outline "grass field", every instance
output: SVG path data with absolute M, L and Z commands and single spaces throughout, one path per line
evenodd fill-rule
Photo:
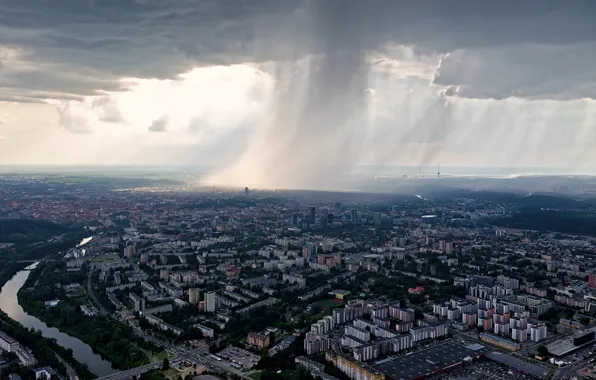
M 259 380 L 261 377 L 261 371 L 259 371 L 254 373 L 250 375 L 249 374 L 249 378 L 253 379 L 254 380 Z
M 164 350 L 153 354 L 152 361 L 154 362 L 159 361 L 163 361 L 167 356 L 167 358 L 171 358 L 173 356 Z

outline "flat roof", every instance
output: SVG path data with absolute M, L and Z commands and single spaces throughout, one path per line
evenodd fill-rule
M 556 356 L 562 356 L 570 353 L 580 348 L 595 342 L 596 340 L 593 340 L 584 344 L 578 346 L 574 346 L 573 339 L 591 332 L 596 330 L 596 327 L 592 327 L 581 332 L 573 335 L 570 337 L 563 338 L 551 343 L 545 346 L 548 348 L 549 354 Z
M 481 350 L 486 347 L 487 346 L 485 346 L 481 344 L 475 343 L 476 344 L 471 344 L 465 347 L 468 349 L 472 351 L 476 351 Z
M 549 369 L 543 366 L 538 365 L 527 362 L 517 358 L 511 355 L 500 353 L 502 352 L 494 351 L 487 354 L 486 357 L 490 359 L 508 366 L 525 373 L 541 378 L 547 378 L 549 371 Z
M 375 363 L 373 367 L 392 379 L 401 380 L 408 380 L 428 375 L 443 369 L 463 362 L 464 358 L 485 353 L 490 349 L 484 345 L 482 349 L 473 351 L 461 345 L 449 342 L 444 344 L 390 360 L 385 360 Z
M 8 345 L 17 343 L 19 342 L 12 337 L 7 334 L 3 331 L 0 330 L 0 339 L 4 340 Z

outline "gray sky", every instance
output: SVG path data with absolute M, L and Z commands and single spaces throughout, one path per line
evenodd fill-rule
M 424 164 L 506 166 L 572 166 L 591 170 L 596 168 L 596 27 L 596 3 L 590 0 L 565 2 L 544 0 L 509 1 L 301 0 L 205 1 L 141 0 L 3 0 L 0 4 L 0 164 L 182 164 L 215 165 L 222 168 L 214 181 L 255 186 L 312 186 L 363 164 Z

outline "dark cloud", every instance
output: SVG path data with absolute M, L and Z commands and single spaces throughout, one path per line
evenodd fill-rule
M 596 69 L 593 65 L 594 54 L 596 50 L 596 42 L 563 46 L 527 45 L 511 46 L 498 49 L 481 49 L 453 52 L 443 60 L 440 71 L 433 81 L 437 84 L 448 85 L 452 87 L 461 86 L 458 96 L 477 98 L 488 98 L 501 99 L 509 97 L 566 100 L 582 98 L 596 98 Z
M 155 120 L 154 120 L 148 128 L 149 133 L 150 132 L 166 132 L 167 122 L 167 118 L 168 117 L 164 116 L 160 118 Z
M 507 48 L 513 45 L 536 44 L 554 46 L 594 42 L 596 38 L 596 3 L 589 0 L 566 2 L 555 0 L 498 1 L 494 2 L 471 0 L 442 1 L 424 0 L 332 0 L 320 1 L 298 0 L 255 0 L 248 2 L 228 0 L 175 1 L 171 0 L 119 1 L 69 0 L 47 2 L 43 0 L 5 0 L 0 3 L 0 44 L 19 46 L 34 53 L 34 61 L 58 63 L 63 67 L 30 73 L 23 77 L 11 77 L 10 87 L 28 90 L 59 91 L 79 95 L 95 94 L 97 90 L 120 89 L 113 79 L 125 76 L 170 78 L 194 65 L 242 62 L 249 60 L 293 60 L 305 54 L 354 49 L 373 50 L 386 41 L 415 46 L 422 52 L 437 53 Z M 536 61 L 538 73 L 548 73 L 555 69 L 548 61 Z M 355 15 L 326 24 L 329 15 L 343 12 Z M 568 91 L 563 80 L 552 89 L 564 93 Z M 475 83 L 463 83 L 462 91 L 474 91 Z M 494 96 L 501 97 L 521 89 L 513 88 Z M 572 71 L 574 62 L 569 62 L 564 71 Z M 318 7 L 314 13 L 308 11 L 314 4 Z M 319 34 L 310 33 L 313 27 L 318 28 Z M 538 87 L 529 92 L 539 92 Z

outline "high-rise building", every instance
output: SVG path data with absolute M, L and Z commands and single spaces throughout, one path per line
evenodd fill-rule
M 124 250 L 124 256 L 127 258 L 132 258 L 135 253 L 136 253 L 136 247 L 133 242 L 132 244 L 127 244 Z
M 328 224 L 329 212 L 330 211 L 326 208 L 323 208 L 321 212 L 321 226 L 324 228 L 326 228 Z
M 376 225 L 380 225 L 381 223 L 381 216 L 379 212 L 373 214 L 373 223 Z
M 198 288 L 190 288 L 189 291 L 189 303 L 193 304 L 197 304 L 199 302 L 200 298 L 200 292 Z
M 292 226 L 294 227 L 298 227 L 298 215 L 297 213 L 293 213 L 292 216 Z
M 594 274 L 590 274 L 588 277 L 588 283 L 590 288 L 596 288 L 596 275 Z
M 136 295 L 137 294 L 131 293 L 128 295 L 133 302 L 135 307 L 135 312 L 140 312 L 144 310 L 145 308 L 145 299 Z
M 315 214 L 316 208 L 314 206 L 310 206 L 312 207 L 309 207 L 309 222 L 310 224 L 314 224 L 315 222 Z
M 244 195 L 247 196 L 249 195 L 249 189 L 250 188 L 246 187 L 244 189 Z
M 148 261 L 148 257 L 149 257 L 148 253 L 142 253 L 140 256 L 140 262 L 143 263 L 147 263 Z
M 358 215 L 357 210 L 352 210 L 351 213 L 351 220 L 352 224 L 358 224 Z
M 160 280 L 167 281 L 168 281 L 169 277 L 169 270 L 166 268 L 162 268 L 160 271 Z
M 542 323 L 538 325 L 531 325 L 530 329 L 530 339 L 535 342 L 538 342 L 542 340 L 547 338 L 547 327 L 543 324 L 545 323 Z
M 445 245 L 445 251 L 443 251 L 447 254 L 452 254 L 453 252 L 453 243 L 451 242 L 446 242 Z
M 216 293 L 214 292 L 209 292 L 205 294 L 205 311 L 208 312 L 215 312 L 216 310 Z

